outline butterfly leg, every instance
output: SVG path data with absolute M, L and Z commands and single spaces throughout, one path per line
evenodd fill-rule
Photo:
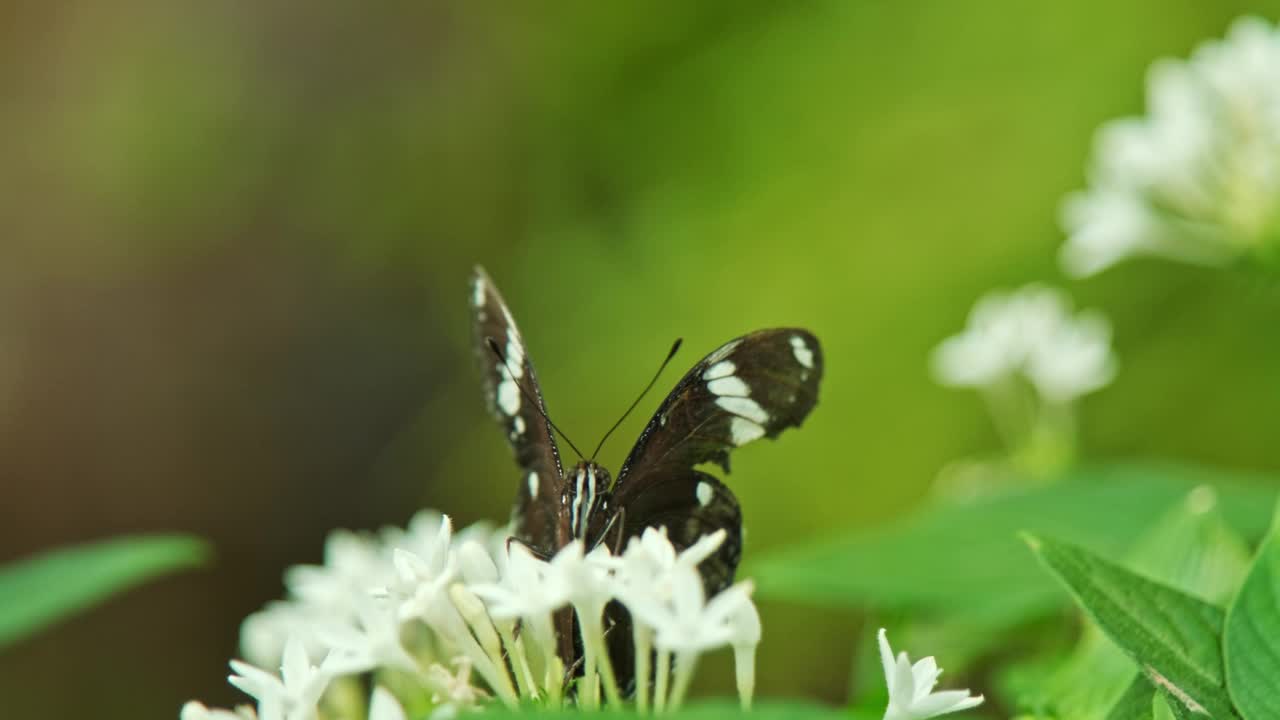
M 551 557 L 550 554 L 539 550 L 527 542 L 514 536 L 511 536 L 506 539 L 506 552 L 510 554 L 512 543 L 517 544 L 525 548 L 531 555 L 540 560 L 545 561 L 549 561 Z

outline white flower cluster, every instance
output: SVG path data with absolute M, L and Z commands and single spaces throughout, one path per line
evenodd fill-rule
M 895 658 L 887 639 L 886 631 L 882 628 L 878 634 L 879 649 L 889 695 L 889 700 L 882 720 L 925 720 L 941 715 L 973 708 L 985 701 L 983 696 L 971 696 L 967 690 L 932 692 L 942 672 L 932 655 L 912 664 L 906 652 L 899 653 Z
M 389 529 L 374 537 L 339 531 L 327 538 L 325 565 L 293 567 L 285 574 L 289 597 L 249 617 L 243 625 L 241 643 L 246 661 L 232 660 L 230 682 L 256 700 L 256 706 L 214 711 L 194 701 L 182 708 L 182 720 L 316 720 L 327 717 L 367 716 L 372 720 L 402 720 L 407 716 L 449 717 L 493 698 L 509 706 L 531 701 L 554 707 L 566 704 L 566 680 L 576 677 L 572 700 L 586 708 L 624 703 L 605 644 L 605 605 L 617 599 L 631 613 L 635 648 L 636 706 L 661 711 L 680 706 L 700 653 L 727 645 L 734 649 L 742 703 L 749 706 L 754 684 L 754 652 L 762 634 L 749 583 L 739 583 L 708 599 L 697 566 L 724 542 L 723 530 L 678 553 L 662 530 L 648 529 L 617 557 L 601 544 L 587 553 L 580 542 L 572 542 L 548 561 L 539 558 L 500 530 L 477 524 L 454 534 L 448 517 L 425 511 L 412 520 L 407 530 Z M 571 606 L 576 615 L 583 655 L 581 668 L 566 668 L 557 653 L 553 614 Z M 360 676 L 372 675 L 373 696 L 364 698 Z
M 1222 264 L 1251 253 L 1280 253 L 1280 151 L 1280 31 L 1259 18 L 1241 18 L 1231 28 L 1225 40 L 1203 43 L 1188 61 L 1162 60 L 1150 67 L 1147 83 L 1147 115 L 1117 120 L 1100 127 L 1087 190 L 1067 198 L 1062 220 L 1069 237 L 1060 254 L 1066 271 L 1081 276 L 1096 273 L 1131 255 L 1148 254 L 1203 264 Z
M 933 354 L 933 369 L 936 379 L 942 384 L 956 387 L 995 388 L 1017 377 L 1022 377 L 1034 387 L 1040 396 L 1052 403 L 1063 404 L 1108 385 L 1116 373 L 1116 362 L 1110 347 L 1110 326 L 1105 317 L 1094 311 L 1085 311 L 1072 315 L 1069 298 L 1059 290 L 1037 285 L 1029 285 L 1011 293 L 991 292 L 980 299 L 971 311 L 966 329 L 940 344 Z

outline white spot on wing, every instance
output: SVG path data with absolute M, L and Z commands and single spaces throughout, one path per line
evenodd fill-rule
M 746 397 L 750 395 L 750 388 L 739 378 L 735 376 L 727 376 L 729 377 L 718 378 L 707 383 L 707 388 L 713 393 L 720 396 L 727 396 Z
M 474 278 L 473 287 L 473 294 L 472 301 L 474 306 L 478 308 L 484 305 L 486 293 L 486 284 L 483 276 L 478 275 Z
M 709 483 L 703 481 L 698 483 L 696 490 L 696 496 L 700 506 L 705 507 L 710 503 L 714 495 L 714 491 Z
M 769 421 L 769 414 L 754 400 L 744 397 L 719 397 L 716 402 L 718 406 L 736 415 L 759 424 L 763 424 Z
M 518 335 L 512 330 L 508 330 L 509 334 L 505 357 L 506 363 L 510 370 L 510 373 L 517 379 L 523 377 L 524 370 L 525 354 L 523 346 Z
M 731 441 L 738 447 L 762 437 L 765 433 L 765 429 L 760 425 L 755 422 L 741 417 L 736 416 L 732 418 L 730 425 Z
M 497 386 L 497 403 L 500 409 L 509 416 L 515 416 L 519 410 L 520 406 L 520 392 L 515 382 L 508 376 Z
M 538 495 L 539 485 L 539 475 L 535 472 L 530 472 L 527 478 L 527 483 L 530 497 L 535 499 Z
M 503 365 L 499 367 L 498 371 L 502 378 L 497 388 L 497 402 L 500 409 L 509 416 L 516 416 L 520 408 L 521 402 L 521 394 L 516 381 L 523 376 L 524 370 L 525 355 L 523 346 L 514 328 L 508 328 L 508 338 Z
M 792 347 L 793 353 L 798 363 L 804 367 L 810 369 L 814 368 L 813 361 L 813 352 L 808 346 L 803 337 L 794 334 L 790 339 L 790 343 Z
M 707 365 L 713 365 L 723 360 L 737 348 L 742 341 L 742 338 L 738 338 L 723 345 L 706 358 Z
M 517 415 L 513 418 L 513 433 L 517 436 L 523 435 L 526 429 L 526 425 L 524 420 L 521 416 Z
M 702 378 L 708 381 L 733 375 L 736 370 L 736 366 L 732 361 L 724 360 L 711 366 L 703 373 Z

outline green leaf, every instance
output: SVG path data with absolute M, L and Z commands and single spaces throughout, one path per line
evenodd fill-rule
M 1138 664 L 1139 668 L 1169 700 L 1221 719 L 1233 717 L 1232 705 L 1226 691 L 1221 652 L 1219 646 L 1224 620 L 1222 610 L 1204 601 L 1138 575 L 1076 546 L 1045 538 L 1027 536 L 1028 542 L 1044 564 L 1069 588 L 1079 604 L 1108 636 Z
M 1248 551 L 1242 539 L 1229 528 L 1218 510 L 1215 496 L 1206 486 L 1193 490 L 1150 528 L 1125 556 L 1125 564 L 1148 577 L 1193 595 L 1214 600 L 1226 600 L 1239 585 L 1248 569 Z M 1063 720 L 1102 720 L 1139 675 L 1137 668 L 1129 657 L 1095 627 L 1089 626 L 1067 661 L 1041 681 L 1019 693 L 1019 701 L 1027 706 L 1053 708 L 1053 714 Z
M 106 598 L 168 571 L 201 564 L 208 555 L 206 544 L 196 539 L 180 535 L 121 538 L 50 551 L 20 561 L 0 569 L 0 648 L 6 647 L 69 615 L 97 604 Z
M 1144 676 L 1137 676 L 1118 700 L 1107 715 L 1105 720 L 1151 720 L 1153 715 L 1153 703 L 1155 692 L 1154 688 Z
M 675 712 L 665 713 L 661 717 L 671 720 L 713 720 L 739 717 L 751 720 L 850 720 L 850 715 L 843 711 L 805 701 L 770 700 L 758 703 L 748 712 L 742 711 L 736 701 L 724 700 L 714 700 L 691 703 Z M 598 715 L 589 714 L 579 710 L 565 710 L 555 711 L 532 708 L 506 709 L 498 706 L 466 716 L 475 720 L 517 720 L 521 718 L 536 718 L 540 720 L 579 720 L 585 717 L 606 717 L 612 720 L 629 720 L 652 717 L 651 715 L 641 715 L 633 710 L 616 712 L 612 711 Z M 956 715 L 957 720 L 962 720 L 962 716 Z
M 1276 491 L 1234 480 L 1260 482 L 1258 478 L 1163 464 L 1123 464 L 1079 470 L 1061 482 L 1014 492 L 967 505 L 929 508 L 892 525 L 773 552 L 750 563 L 742 572 L 756 579 L 759 596 L 858 609 L 867 605 L 887 608 L 965 613 L 977 625 L 991 618 L 1013 623 L 1060 606 L 1062 596 L 1017 542 L 1017 533 L 1026 529 L 1089 544 L 1096 551 L 1116 555 L 1126 550 L 1147 527 L 1196 486 L 1208 483 L 1218 487 L 1222 510 L 1230 525 L 1255 539 L 1265 533 Z M 959 563 L 951 549 L 962 549 L 966 557 L 983 557 L 983 563 Z
M 1280 693 L 1276 690 L 1280 679 L 1280 509 L 1278 509 L 1272 531 L 1260 548 L 1249 573 L 1230 607 L 1226 623 L 1224 646 L 1227 682 L 1231 696 L 1245 720 L 1262 720 L 1280 717 Z

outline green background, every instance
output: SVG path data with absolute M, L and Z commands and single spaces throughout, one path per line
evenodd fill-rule
M 8 3 L 0 27 L 0 562 L 46 547 L 128 531 L 186 531 L 212 538 L 218 559 L 210 570 L 165 579 L 0 655 L 0 708 L 15 717 L 174 717 L 182 700 L 236 701 L 224 680 L 239 618 L 278 595 L 284 565 L 317 560 L 327 529 L 402 523 L 419 507 L 439 507 L 461 522 L 505 518 L 518 479 L 499 433 L 485 413 L 470 355 L 466 280 L 473 263 L 486 265 L 519 319 L 555 420 L 581 445 L 591 445 L 635 396 L 675 337 L 685 338 L 684 367 L 731 336 L 769 325 L 805 325 L 822 339 L 828 369 L 818 407 L 802 430 L 737 452 L 730 482 L 746 513 L 747 554 L 895 518 L 917 503 L 948 461 L 994 453 L 998 442 L 975 395 L 940 389 L 928 377 L 929 349 L 962 326 L 972 301 L 986 290 L 1037 280 L 1059 283 L 1057 210 L 1063 193 L 1083 185 L 1092 132 L 1102 120 L 1141 111 L 1144 70 L 1157 56 L 1183 56 L 1243 12 L 1280 16 L 1280 2 L 717 2 L 518 4 L 455 2 L 337 3 Z M 1068 287 L 1081 306 L 1105 309 L 1115 325 L 1119 379 L 1083 406 L 1083 447 L 1090 458 L 1163 456 L 1235 468 L 1275 470 L 1280 381 L 1279 288 L 1269 279 L 1140 260 Z M 760 692 L 842 700 L 860 627 L 855 615 L 765 603 Z M 613 470 L 658 401 L 655 392 L 601 454 Z M 731 688 L 725 657 L 702 671 L 700 692 Z

